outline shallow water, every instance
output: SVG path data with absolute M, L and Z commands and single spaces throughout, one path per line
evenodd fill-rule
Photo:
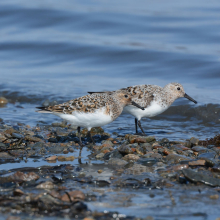
M 217 114 L 213 111 L 208 112 L 206 104 L 216 104 L 219 112 L 219 87 L 220 77 L 219 71 L 220 41 L 219 10 L 220 6 L 218 1 L 212 1 L 212 4 L 193 0 L 179 3 L 172 1 L 161 2 L 137 1 L 123 1 L 119 3 L 115 1 L 61 1 L 39 1 L 35 3 L 23 0 L 18 3 L 14 1 L 0 2 L 1 34 L 0 45 L 0 95 L 4 96 L 14 103 L 0 109 L 0 117 L 12 123 L 21 122 L 34 126 L 40 121 L 48 123 L 54 120 L 60 120 L 52 116 L 45 116 L 35 113 L 35 107 L 41 105 L 43 101 L 47 99 L 61 102 L 84 95 L 89 91 L 113 90 L 136 84 L 156 84 L 162 86 L 172 81 L 177 81 L 183 84 L 187 93 L 199 102 L 197 106 L 182 98 L 175 102 L 174 106 L 183 105 L 180 109 L 174 108 L 152 120 L 144 119 L 143 126 L 147 133 L 156 135 L 160 138 L 166 136 L 171 139 L 186 138 L 191 136 L 208 138 L 219 132 L 219 113 L 213 122 L 213 115 Z M 133 131 L 133 118 L 129 116 L 123 116 L 111 124 L 105 127 L 111 133 L 121 127 L 124 133 Z M 189 111 L 186 118 L 183 113 L 190 108 L 196 109 L 200 116 L 193 111 Z M 15 106 L 20 104 L 23 108 L 19 108 Z M 203 108 L 200 112 L 199 105 Z
M 142 119 L 142 125 L 148 135 L 153 135 L 158 139 L 166 137 L 171 140 L 180 140 L 189 138 L 193 136 L 203 140 L 219 133 L 220 123 L 220 61 L 220 5 L 218 0 L 204 1 L 193 0 L 189 1 L 145 1 L 141 0 L 133 1 L 129 0 L 115 1 L 87 1 L 53 0 L 35 1 L 19 0 L 0 1 L 0 23 L 1 27 L 0 50 L 0 96 L 6 97 L 10 102 L 0 110 L 0 117 L 8 124 L 24 123 L 33 126 L 40 124 L 48 124 L 61 120 L 55 116 L 36 113 L 34 108 L 40 105 L 46 100 L 61 102 L 84 95 L 89 91 L 97 91 L 114 90 L 132 85 L 145 84 L 154 84 L 163 86 L 170 82 L 175 81 L 182 83 L 185 89 L 186 93 L 198 101 L 197 105 L 186 100 L 182 99 L 177 100 L 165 113 L 151 119 Z M 106 132 L 111 133 L 115 131 L 120 134 L 134 133 L 134 118 L 129 115 L 123 114 L 116 121 L 103 127 Z M 37 166 L 44 165 L 45 161 L 35 162 L 29 160 L 26 166 Z M 192 219 L 210 219 L 202 216 L 196 216 Z M 136 207 L 126 214 L 139 211 Z M 11 168 L 18 164 L 10 164 Z M 186 217 L 181 218 L 177 219 L 191 219 Z M 25 166 L 21 162 L 19 166 Z M 4 169 L 2 164 L 0 169 Z M 167 213 L 162 216 L 166 217 Z

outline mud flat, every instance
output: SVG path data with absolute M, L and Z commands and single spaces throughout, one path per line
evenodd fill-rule
M 153 136 L 145 136 L 129 134 L 122 136 L 115 132 L 111 135 L 107 133 L 101 128 L 91 130 L 97 145 L 91 144 L 86 136 L 87 130 L 82 130 L 84 146 L 81 153 L 77 135 L 66 123 L 55 123 L 51 125 L 31 127 L 24 124 L 19 124 L 12 126 L 6 124 L 0 119 L 0 212 L 3 219 L 13 220 L 26 219 L 82 219 L 86 220 L 97 219 L 144 219 L 148 220 L 163 219 L 218 219 L 220 215 L 219 207 L 220 175 L 220 135 L 208 140 L 199 140 L 193 137 L 184 141 L 170 141 L 166 138 L 159 140 Z M 29 166 L 29 161 L 33 161 L 32 166 Z

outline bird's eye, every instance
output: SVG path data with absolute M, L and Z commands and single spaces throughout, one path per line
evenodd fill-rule
M 180 90 L 180 87 L 177 87 L 177 90 Z
M 125 98 L 128 98 L 128 95 L 124 95 Z

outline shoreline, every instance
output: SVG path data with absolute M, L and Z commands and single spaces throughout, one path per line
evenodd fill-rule
M 16 164 L 16 168 L 0 170 L 0 185 L 4 194 L 1 194 L 0 212 L 4 214 L 17 211 L 17 216 L 34 214 L 34 216 L 40 215 L 46 219 L 50 216 L 67 216 L 71 218 L 77 215 L 82 219 L 111 219 L 113 214 L 120 219 L 144 219 L 135 216 L 143 216 L 144 210 L 134 211 L 131 216 L 129 206 L 138 210 L 139 205 L 135 205 L 134 201 L 141 195 L 144 196 L 139 201 L 142 205 L 146 205 L 145 199 L 148 198 L 148 207 L 152 204 L 161 206 L 160 201 L 153 201 L 163 192 L 169 199 L 170 207 L 177 207 L 177 212 L 184 203 L 175 197 L 180 193 L 179 198 L 183 196 L 182 189 L 188 193 L 193 192 L 209 191 L 205 198 L 212 201 L 212 206 L 218 205 L 219 197 L 220 178 L 219 174 L 220 136 L 207 140 L 201 141 L 193 137 L 189 140 L 181 141 L 170 141 L 166 138 L 158 140 L 153 136 L 145 136 L 128 134 L 124 136 L 114 132 L 113 137 L 101 128 L 92 128 L 92 134 L 98 144 L 92 145 L 86 137 L 86 129 L 82 130 L 83 141 L 85 145 L 80 158 L 80 149 L 77 134 L 65 123 L 54 123 L 50 125 L 32 128 L 28 125 L 20 124 L 13 126 L 5 125 L 2 119 L 0 123 L 0 166 L 7 166 L 7 164 Z M 157 217 L 150 212 L 147 219 L 153 220 Z M 195 202 L 191 194 L 188 203 Z M 167 207 L 162 207 L 165 217 Z M 25 160 L 26 166 L 18 167 Z M 43 162 L 41 166 L 34 167 L 34 161 L 38 165 Z M 31 159 L 33 163 L 30 168 L 28 164 Z M 126 196 L 120 199 L 122 191 Z M 135 191 L 129 198 L 130 190 Z M 112 193 L 116 199 L 110 198 Z M 104 207 L 108 212 L 101 211 Z M 114 203 L 119 204 L 115 207 Z

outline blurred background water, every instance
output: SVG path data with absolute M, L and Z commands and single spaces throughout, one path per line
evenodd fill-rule
M 41 105 L 46 99 L 62 102 L 87 94 L 87 91 L 96 91 L 113 90 L 132 85 L 143 84 L 155 84 L 163 86 L 170 82 L 177 82 L 182 83 L 187 93 L 199 102 L 197 106 L 185 99 L 178 99 L 168 111 L 152 119 L 143 119 L 142 125 L 148 134 L 154 135 L 159 138 L 166 137 L 170 139 L 185 139 L 193 136 L 203 139 L 213 136 L 219 132 L 220 104 L 220 45 L 220 2 L 216 0 L 204 1 L 193 0 L 187 1 L 163 0 L 120 0 L 78 0 L 73 1 L 43 0 L 34 1 L 24 0 L 0 1 L 0 95 L 5 97 L 10 101 L 4 108 L 0 108 L 0 117 L 7 123 L 14 124 L 20 122 L 34 126 L 38 123 L 49 123 L 61 120 L 55 116 L 35 113 L 35 107 Z M 130 133 L 134 132 L 134 117 L 124 114 L 112 123 L 103 127 L 107 132 Z

